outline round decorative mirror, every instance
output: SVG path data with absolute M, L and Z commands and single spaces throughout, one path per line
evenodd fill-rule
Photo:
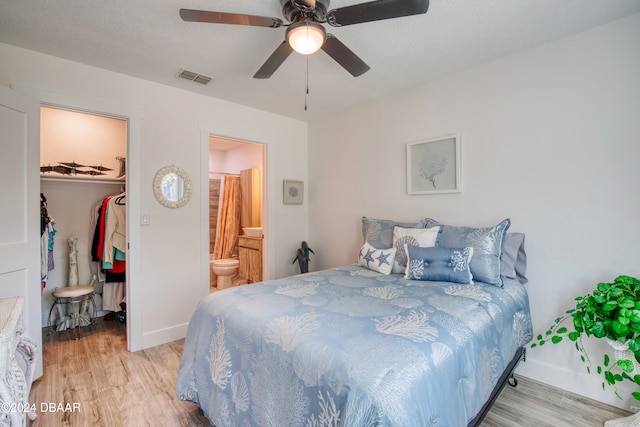
M 192 185 L 189 177 L 187 173 L 178 167 L 171 165 L 159 169 L 156 174 L 153 181 L 153 188 L 154 194 L 159 203 L 168 208 L 178 208 L 184 206 L 190 199 L 192 192 Z

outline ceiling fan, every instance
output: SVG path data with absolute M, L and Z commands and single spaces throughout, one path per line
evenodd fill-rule
M 283 15 L 289 23 L 277 18 L 250 15 L 186 9 L 180 9 L 180 16 L 185 21 L 256 26 L 274 28 L 287 27 L 285 40 L 276 49 L 253 77 L 260 79 L 270 78 L 293 50 L 303 54 L 312 54 L 320 48 L 356 78 L 371 68 L 333 35 L 326 32 L 321 24 L 325 23 L 337 27 L 427 13 L 430 0 L 379 0 L 328 10 L 330 0 L 280 0 Z

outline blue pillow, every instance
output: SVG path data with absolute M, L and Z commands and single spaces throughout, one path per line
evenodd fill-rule
M 500 287 L 503 286 L 501 271 L 501 263 L 503 247 L 507 231 L 511 223 L 509 217 L 493 227 L 479 228 L 443 225 L 432 219 L 426 218 L 426 227 L 441 225 L 441 230 L 435 245 L 447 248 L 473 247 L 474 253 L 471 263 L 471 272 L 475 280 Z
M 408 258 L 408 262 L 405 277 L 406 279 L 415 280 L 442 281 L 466 284 L 473 283 L 473 277 L 470 270 L 470 265 L 473 255 L 473 247 L 457 248 L 431 247 L 420 247 L 412 245 L 405 245 Z
M 368 218 L 363 216 L 362 219 L 362 226 L 363 242 L 369 242 L 374 247 L 378 249 L 387 249 L 393 247 L 393 231 L 395 226 L 407 228 L 424 228 L 425 224 L 425 219 L 416 223 L 400 222 L 389 220 L 384 220 Z

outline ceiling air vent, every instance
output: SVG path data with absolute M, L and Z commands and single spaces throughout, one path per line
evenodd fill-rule
M 179 74 L 178 73 L 178 77 L 192 81 L 198 83 L 205 85 L 209 83 L 212 79 L 211 77 L 185 70 L 181 70 Z

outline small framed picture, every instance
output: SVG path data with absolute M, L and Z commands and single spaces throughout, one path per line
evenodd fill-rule
M 411 195 L 422 194 L 430 194 L 453 193 L 461 192 L 461 169 L 460 136 L 455 134 L 407 144 L 407 194 Z
M 283 191 L 283 204 L 303 204 L 304 183 L 303 181 L 289 180 L 284 180 Z

